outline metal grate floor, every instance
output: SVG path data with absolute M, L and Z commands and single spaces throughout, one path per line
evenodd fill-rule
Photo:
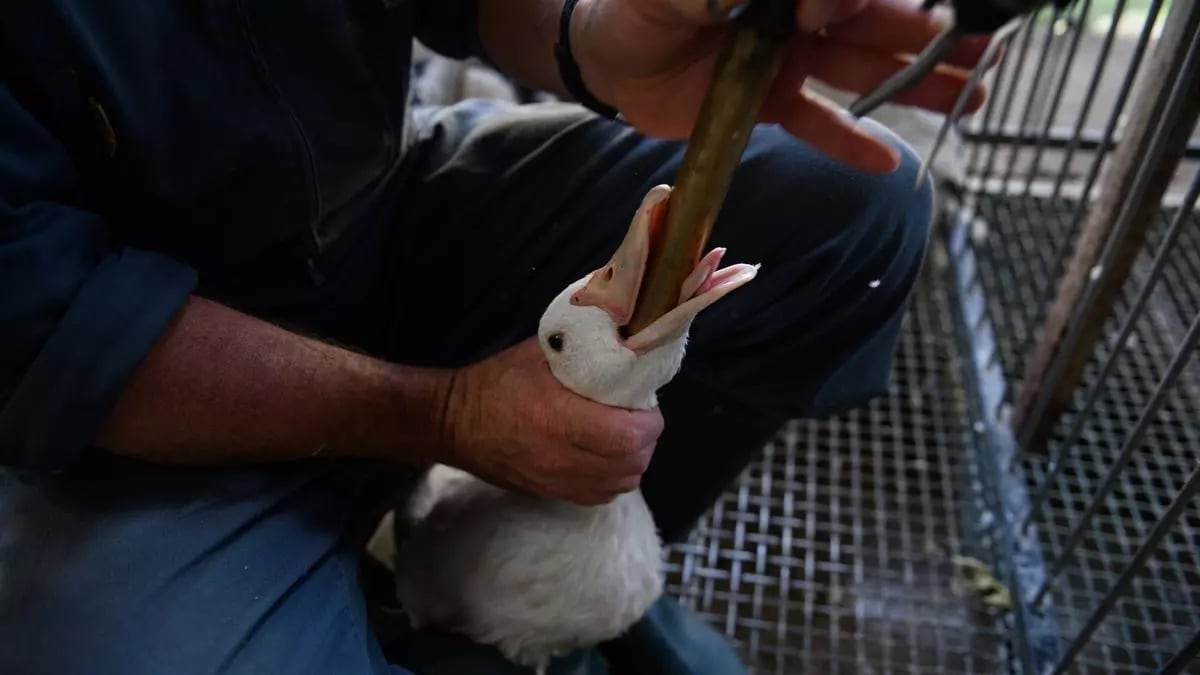
M 1063 470 L 1050 487 L 1040 518 L 1036 521 L 1038 536 L 1048 563 L 1058 555 L 1157 384 L 1188 323 L 1200 310 L 1200 214 L 1193 214 L 1160 283 L 1117 364 L 1077 445 L 1064 459 Z M 1051 606 L 1064 645 L 1087 620 L 1200 457 L 1200 365 L 1194 361 L 1151 426 L 1145 442 L 1128 467 L 1053 588 Z M 1012 393 L 1019 382 L 1032 339 L 1031 328 L 1039 325 L 1049 292 L 1048 281 L 1056 278 L 1055 251 L 1070 252 L 1070 215 L 1077 204 L 1070 201 L 981 195 L 973 239 L 992 326 L 996 333 L 1000 359 Z M 1075 673 L 1156 673 L 1166 659 L 1200 629 L 1200 509 L 1190 508 L 1135 583 L 1132 593 L 1121 599 L 1078 661 Z M 1093 359 L 1084 385 L 1090 388 L 1135 295 L 1172 213 L 1163 213 L 1117 311 L 1104 330 L 1108 340 Z M 1031 455 L 1023 463 L 1033 491 L 1048 470 L 1049 457 Z M 1060 437 L 1051 443 L 1050 453 L 1057 453 L 1065 440 Z M 1068 414 L 1058 433 L 1063 435 L 1074 419 Z M 1077 396 L 1076 406 L 1082 406 L 1084 391 Z
M 890 392 L 865 409 L 825 422 L 792 422 L 706 517 L 689 541 L 672 549 L 669 561 L 669 591 L 722 629 L 735 641 L 757 674 L 846 673 L 1015 673 L 1012 614 L 993 609 L 962 582 L 956 555 L 994 562 L 989 522 L 967 522 L 983 512 L 973 453 L 960 357 L 946 286 L 937 270 L 928 269 L 918 288 L 896 355 L 894 379 Z M 1081 442 L 1050 489 L 1036 529 L 1047 564 L 1055 559 L 1156 385 L 1188 322 L 1200 309 L 1200 215 L 1184 236 L 1146 313 L 1114 373 Z M 1200 364 L 1194 364 L 1148 432 L 1147 440 L 1054 585 L 1049 606 L 1063 648 L 1086 621 L 1200 457 Z M 1012 389 L 1018 382 L 1060 258 L 1069 252 L 1071 201 L 981 196 L 973 241 L 1001 364 Z M 1072 673 L 1155 673 L 1200 627 L 1200 509 L 1191 508 L 1080 656 Z M 1033 492 L 1047 472 L 1047 457 L 1029 457 L 1023 467 Z M 1113 336 L 1140 284 L 1134 283 L 1107 330 Z M 1141 268 L 1146 267 L 1170 215 L 1165 212 Z M 1090 379 L 1112 347 L 1105 344 L 1090 367 Z
M 681 601 L 719 626 L 736 642 L 756 673 L 1008 673 L 1008 615 L 991 610 L 962 580 L 954 556 L 990 559 L 966 521 L 973 483 L 966 442 L 968 422 L 944 283 L 927 273 L 920 285 L 898 348 L 891 391 L 866 409 L 822 423 L 794 422 L 787 427 L 706 517 L 689 541 L 670 551 L 668 587 Z

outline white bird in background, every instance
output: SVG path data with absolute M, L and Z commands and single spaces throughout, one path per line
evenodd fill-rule
M 580 506 L 502 490 L 455 468 L 436 466 L 419 489 L 409 515 L 413 525 L 399 547 L 396 565 L 398 598 L 415 626 L 436 625 L 498 648 L 511 661 L 543 671 L 553 656 L 615 638 L 640 619 L 662 592 L 662 545 L 654 522 L 640 491 L 625 494 L 603 506 Z M 539 323 L 538 338 L 553 375 L 570 391 L 607 405 L 643 410 L 656 406 L 656 392 L 675 376 L 683 359 L 688 332 L 695 316 L 703 309 L 755 277 L 758 267 L 743 264 L 717 269 L 725 250 L 717 249 L 704 256 L 682 287 L 678 306 L 637 334 L 624 338 L 620 330 L 632 317 L 649 254 L 649 244 L 671 190 L 658 185 L 645 196 L 622 243 L 608 264 L 565 288 L 549 305 Z

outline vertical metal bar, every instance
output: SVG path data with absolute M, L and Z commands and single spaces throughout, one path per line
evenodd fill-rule
M 1028 125 L 1042 80 L 1054 37 L 1054 24 L 1062 14 L 1055 7 L 1050 21 L 1046 23 L 1045 34 L 1041 50 L 1019 122 L 1016 128 L 1016 134 L 1023 134 Z M 1005 189 L 1012 177 L 1017 163 L 1019 144 L 1012 144 L 1012 153 L 1001 182 L 1002 189 Z M 1033 14 L 1030 20 L 1030 24 L 1036 24 L 1038 18 L 1043 17 L 1044 9 Z M 1026 200 L 1022 200 L 1021 204 L 1027 204 Z M 1033 176 L 1031 167 L 1029 175 Z M 1030 33 L 1034 31 L 1031 26 Z
M 1012 52 L 1006 51 L 996 66 L 992 89 L 994 94 L 987 97 L 984 113 L 980 126 L 981 132 L 986 132 L 992 120 L 1003 85 L 1004 79 L 1009 64 L 1012 58 Z M 968 171 L 977 172 L 977 160 L 981 159 L 983 143 L 973 143 L 967 162 Z M 997 139 L 991 139 L 989 144 L 994 145 L 1000 141 Z M 1001 126 L 998 122 L 997 127 Z
M 1140 251 L 1182 153 L 1200 111 L 1200 37 L 1200 1 L 1178 0 L 1167 23 L 1146 78 L 1147 97 L 1135 110 L 1101 191 L 1047 317 L 1045 328 L 1027 368 L 1020 388 L 1014 421 L 1022 451 L 1043 446 L 1057 420 L 1069 404 L 1096 342 Z M 1161 85 L 1170 82 L 1169 91 Z
M 1073 450 L 1092 411 L 1127 342 L 1144 310 L 1174 250 L 1174 245 L 1190 220 L 1191 212 L 1200 194 L 1200 168 L 1197 169 L 1181 207 L 1173 219 L 1156 255 L 1146 279 L 1118 334 L 1110 354 L 1091 387 L 1084 405 L 1078 413 L 1070 430 L 1064 438 L 1048 471 L 1032 500 L 1030 511 L 1022 524 L 1026 530 L 1039 513 L 1053 482 L 1060 472 L 1066 455 Z
M 1082 137 L 1083 130 L 1095 100 L 1117 32 L 1120 18 L 1126 5 L 1126 0 L 1118 0 L 1115 8 L 1078 116 L 1052 189 L 1052 199 L 1059 196 Z M 1103 159 L 1114 141 L 1113 136 L 1133 83 L 1132 75 L 1139 69 L 1163 0 L 1153 0 L 1145 23 L 1129 65 L 1129 70 L 1115 101 L 1104 134 L 1100 137 L 1096 157 Z M 1094 170 L 1089 176 L 1078 202 L 1060 236 L 1052 238 L 1050 261 L 1063 261 L 1065 251 L 1082 219 L 1095 178 Z M 1053 299 L 1054 281 L 1059 275 L 1062 264 L 1055 263 L 1044 280 L 1035 281 L 1038 296 L 1049 306 Z M 1032 353 L 1038 333 L 1030 330 L 1021 347 L 1021 353 Z M 1087 14 L 1082 14 L 1081 21 L 1086 22 Z M 1093 164 L 1095 170 L 1099 165 Z
M 1036 594 L 1032 604 L 1039 605 L 1053 582 L 1071 559 L 1087 528 L 1115 486 L 1120 475 L 1140 445 L 1151 424 L 1175 383 L 1187 364 L 1200 338 L 1200 312 L 1190 326 L 1182 344 L 1176 352 L 1134 427 L 1084 513 L 1071 532 L 1062 550 L 1052 564 L 1046 579 Z
M 1000 117 L 997 123 L 1002 130 L 1007 122 L 1012 105 L 1028 56 L 1029 48 L 1033 31 L 1033 22 L 1030 17 L 1025 17 L 1022 27 L 1023 35 L 1019 59 L 1018 57 L 1006 94 Z M 995 162 L 999 143 L 995 143 L 990 149 L 986 166 L 980 178 L 981 184 L 985 184 L 990 179 Z
M 1062 238 L 1054 243 L 1052 259 L 1061 260 L 1066 247 L 1071 240 L 1071 235 L 1080 225 L 1104 160 L 1112 145 L 1129 96 L 1152 36 L 1153 29 L 1164 0 L 1152 0 L 1145 23 L 1133 51 L 1124 79 L 1112 105 L 1112 109 L 1081 192 L 1078 202 Z M 1124 10 L 1126 0 L 1118 0 L 1100 55 L 1079 116 L 1077 120 L 1073 137 L 1061 162 L 1052 192 L 1056 195 L 1060 194 L 1079 144 L 1080 135 L 1092 108 L 1119 26 L 1120 17 Z M 1044 290 L 1048 299 L 1052 285 L 1048 284 Z
M 1193 662 L 1200 654 L 1200 629 L 1193 636 L 1163 667 L 1159 672 L 1159 675 L 1177 675 L 1185 671 L 1183 669 Z
M 1111 113 L 1104 132 L 1101 137 L 1102 146 L 1097 151 L 1097 156 L 1103 157 L 1112 142 L 1124 108 L 1152 36 L 1153 28 L 1164 0 L 1153 0 L 1148 10 L 1147 18 L 1134 49 L 1123 81 L 1114 100 Z M 1120 19 L 1126 4 L 1126 0 L 1118 0 L 1095 67 L 1075 128 L 1075 138 L 1078 139 L 1093 105 L 1119 27 Z M 1078 143 L 1074 142 L 1068 149 L 1057 178 L 1054 190 L 1056 194 L 1060 191 Z M 1088 186 L 1082 197 L 1084 202 L 1098 172 L 1097 168 L 1089 175 Z
M 1040 167 L 1042 156 L 1055 119 L 1060 108 L 1062 100 L 1082 37 L 1086 31 L 1086 19 L 1091 7 L 1092 0 L 1083 0 L 1079 14 L 1080 21 L 1071 39 L 1071 44 L 1062 69 L 1041 133 L 1036 143 L 1033 161 L 1024 186 L 1024 196 L 1029 197 L 1035 177 Z M 1086 95 L 1084 105 L 1075 129 L 1068 154 L 1079 142 L 1083 124 L 1097 89 L 1096 84 L 1107 58 L 1107 50 L 1103 50 L 1093 75 L 1093 82 Z M 1051 195 L 1052 199 L 1060 197 L 1061 180 L 1060 179 Z M 1116 20 L 1115 16 L 1109 32 L 1109 46 L 1115 33 Z M 1118 0 L 1114 14 L 1118 15 L 1123 8 L 1126 0 Z M 1069 156 L 1062 166 L 1066 167 L 1069 162 Z M 1059 177 L 1065 175 L 1060 167 Z
M 1200 493 L 1200 463 L 1198 463 L 1189 476 L 1184 486 L 1176 496 L 1165 514 L 1160 518 L 1123 571 L 1117 581 L 1088 620 L 1083 629 L 1078 633 L 1053 671 L 1053 675 L 1067 672 L 1077 656 L 1089 642 L 1094 632 L 1107 616 L 1118 600 L 1129 588 L 1146 563 L 1186 509 L 1191 499 Z
M 1047 8 L 1042 8 L 1030 17 L 1030 23 L 1035 26 L 1050 13 L 1050 21 L 1044 21 L 1044 36 L 1025 98 L 1024 106 L 1014 131 L 1019 135 L 1024 134 L 1029 125 L 1036 103 L 1048 96 L 1042 85 L 1047 75 L 1047 63 L 1050 58 L 1054 44 L 1054 25 L 1061 16 L 1059 9 L 1055 6 L 1052 12 Z M 999 186 L 1003 193 L 1016 192 L 1009 187 L 1014 179 L 1014 172 L 1026 154 L 1024 145 L 1015 143 L 1010 145 L 1010 154 Z M 1026 198 L 1013 198 L 1012 202 L 1019 211 L 1025 223 L 1038 223 L 1041 219 L 1040 203 Z M 1017 237 L 1016 242 L 1023 256 L 1036 257 L 1045 256 L 1047 252 L 1039 247 L 1034 247 L 1028 237 Z M 1024 169 L 1032 175 L 1032 166 L 1028 166 Z

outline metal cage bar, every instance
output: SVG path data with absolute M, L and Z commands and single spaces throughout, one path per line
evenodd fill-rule
M 1099 626 L 1108 616 L 1117 602 L 1129 589 L 1134 579 L 1142 570 L 1150 556 L 1154 554 L 1158 547 L 1188 507 L 1190 500 L 1200 493 L 1200 463 L 1198 463 L 1165 514 L 1161 517 L 1113 586 L 1093 613 L 1084 628 L 1078 633 L 1053 671 L 1053 675 L 1067 672 Z
M 973 395 L 985 405 L 973 407 L 980 467 L 1004 474 L 983 480 L 984 489 L 998 490 L 993 506 L 1004 522 L 992 535 L 1002 551 L 995 567 L 1013 593 L 1014 666 L 1022 672 L 1143 673 L 1195 671 L 1200 644 L 1200 514 L 1195 512 L 1200 437 L 1200 271 L 1200 129 L 1193 133 L 1200 106 L 1200 8 L 1196 0 L 1081 0 L 1058 16 L 1045 11 L 1023 28 L 991 77 L 992 96 L 975 120 L 963 124 L 968 171 L 949 247 L 958 297 L 956 306 Z M 1065 274 L 1075 274 L 1078 297 L 1093 305 L 1089 313 L 1070 302 L 1057 307 L 1061 346 L 1040 376 L 1059 408 L 1035 412 L 1045 453 L 1030 453 L 1031 427 L 1012 422 L 1026 411 L 1012 407 L 1031 354 L 1052 328 L 1042 329 Z M 1065 265 L 1088 235 L 1094 248 L 1087 264 Z
M 1125 122 L 1166 6 L 1194 5 L 1196 0 L 1081 0 L 1060 14 L 1044 10 L 1024 25 L 993 73 L 992 91 L 979 123 L 962 129 L 971 177 L 953 195 L 947 283 L 923 274 L 895 356 L 895 386 L 869 407 L 826 422 L 791 422 L 712 511 L 689 541 L 669 550 L 668 589 L 730 635 L 757 674 L 806 672 L 987 673 L 1195 673 L 1200 649 L 1200 545 L 1194 455 L 1200 444 L 1200 423 L 1163 429 L 1162 415 L 1200 407 L 1200 365 L 1185 366 L 1200 316 L 1200 213 L 1196 212 L 1200 167 L 1173 213 L 1164 205 L 1149 233 L 1155 256 L 1138 262 L 1119 307 L 1090 361 L 1098 370 L 1073 391 L 1084 405 L 1071 408 L 1067 435 L 1056 437 L 1049 456 L 1019 456 L 1006 407 L 1057 281 L 1105 168 L 1124 147 L 1141 143 Z M 953 586 L 960 556 L 979 558 L 1011 596 L 1011 609 L 995 612 Z M 1179 314 L 1180 330 L 1146 338 L 1161 327 L 1164 302 Z M 1200 133 L 1176 147 L 1185 159 L 1200 159 Z M 996 234 L 975 240 L 974 221 L 984 221 Z M 1144 11 L 1145 23 L 1129 32 L 1127 16 Z
M 1160 671 L 1160 675 L 1177 675 L 1180 673 L 1200 655 L 1200 630 L 1197 630 L 1189 642 L 1180 649 L 1163 667 Z
M 1149 403 L 1145 407 L 1116 459 L 1089 503 L 1085 513 L 1079 520 L 1058 556 L 1051 565 L 1050 573 L 1033 600 L 1034 605 L 1041 604 L 1053 583 L 1073 554 L 1095 517 L 1115 486 L 1118 478 L 1140 446 L 1152 421 L 1189 361 L 1196 346 L 1200 341 L 1200 313 L 1193 321 L 1181 346 L 1172 359 L 1165 374 L 1158 384 Z
M 1133 143 L 1120 147 L 1099 200 L 1092 208 L 1087 229 L 1074 254 L 1049 314 L 1046 329 L 1039 339 L 1022 384 L 1014 420 L 1022 450 L 1043 446 L 1083 375 L 1086 358 L 1098 340 L 1102 324 L 1114 307 L 1120 287 L 1124 284 L 1174 170 L 1182 156 L 1182 146 L 1200 114 L 1200 98 L 1194 94 L 1200 86 L 1200 3 L 1188 0 L 1175 4 L 1147 82 L 1165 85 L 1155 96 L 1147 97 L 1129 123 Z
M 1189 217 L 1200 193 L 1200 168 L 1198 168 L 1181 206 L 1161 243 L 1146 279 L 1115 340 L 1111 352 L 1093 382 L 1081 409 L 1075 416 L 1073 424 L 1061 443 L 1057 454 L 1032 499 L 1029 512 L 1022 527 L 1027 529 L 1040 512 L 1064 464 L 1064 456 L 1073 450 L 1121 356 L 1163 274 L 1172 255 L 1174 247 L 1190 222 Z
M 1098 178 L 1106 155 L 1117 144 L 1116 135 L 1119 124 L 1151 40 L 1152 31 L 1163 5 L 1163 0 L 1152 0 L 1146 20 L 1139 35 L 1104 129 L 1096 138 L 1098 144 L 1093 148 L 1094 156 L 1080 192 L 1081 197 L 1071 215 L 1066 234 L 1054 242 L 1051 259 L 1063 260 L 1071 239 L 1070 234 L 1077 230 L 1086 216 L 1086 205 Z M 1076 151 L 1085 147 L 1085 121 L 1092 109 L 1099 87 L 1099 82 L 1105 70 L 1126 5 L 1126 0 L 1118 0 L 1108 27 L 1086 96 L 1075 125 L 1074 131 L 1055 179 L 1052 194 L 1056 197 L 1060 195 Z M 1047 303 L 1052 300 L 1053 283 L 1046 283 L 1040 293 Z M 1033 348 L 1034 340 L 1032 334 L 1026 344 L 1026 349 Z

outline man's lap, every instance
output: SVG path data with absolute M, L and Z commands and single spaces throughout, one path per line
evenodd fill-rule
M 396 318 L 415 323 L 414 329 L 397 331 L 396 357 L 448 365 L 474 361 L 533 334 L 543 308 L 563 287 L 604 263 L 621 239 L 639 202 L 652 185 L 673 182 L 684 151 L 682 143 L 646 139 L 623 125 L 582 113 L 578 107 L 553 104 L 521 107 L 483 102 L 468 103 L 423 114 L 415 175 L 403 199 L 407 209 L 397 248 L 405 251 L 396 286 L 403 289 Z M 902 310 L 925 247 L 930 203 L 930 191 L 917 189 L 913 156 L 892 176 L 870 176 L 834 163 L 778 129 L 764 126 L 753 135 L 708 245 L 727 247 L 726 262 L 763 263 L 757 279 L 700 315 L 692 328 L 684 371 L 747 404 L 793 416 L 822 416 L 856 406 L 879 392 L 887 375 L 890 344 L 874 345 L 879 332 Z M 844 378 L 842 365 L 859 365 L 864 358 L 872 365 Z
M 84 467 L 32 487 L 1 476 L 0 625 L 8 635 L 0 648 L 0 671 L 18 673 L 65 672 L 380 672 L 386 669 L 368 627 L 354 572 L 362 525 L 375 515 L 381 488 L 377 468 L 350 463 L 302 464 L 259 469 L 192 471 L 97 459 L 98 471 Z M 627 128 L 562 107 L 502 112 L 474 102 L 449 110 L 426 112 L 402 201 L 406 209 L 382 250 L 393 262 L 394 305 L 374 307 L 373 350 L 402 362 L 453 365 L 474 361 L 532 334 L 541 309 L 563 286 L 601 264 L 616 245 L 646 189 L 670 181 L 683 151 L 680 144 L 644 140 Z M 822 415 L 862 403 L 883 387 L 898 318 L 923 250 L 929 193 L 906 193 L 914 181 L 911 157 L 899 175 L 882 178 L 848 172 L 774 130 L 757 131 L 711 243 L 729 248 L 727 261 L 764 263 L 759 278 L 697 319 L 681 381 L 704 401 L 775 416 Z M 702 477 L 670 475 L 685 455 L 693 466 L 700 447 L 661 446 L 645 490 L 652 505 L 676 499 L 670 485 Z M 731 472 L 749 459 L 740 455 L 725 462 Z
M 345 667 L 337 672 L 383 672 L 382 656 L 365 624 L 363 600 L 357 590 L 352 540 L 366 523 L 355 520 L 372 472 L 352 466 L 295 465 L 266 468 L 194 470 L 96 457 L 59 477 L 25 485 L 12 475 L 0 474 L 0 513 L 5 514 L 0 546 L 0 673 L 98 673 L 331 672 L 329 666 Z

